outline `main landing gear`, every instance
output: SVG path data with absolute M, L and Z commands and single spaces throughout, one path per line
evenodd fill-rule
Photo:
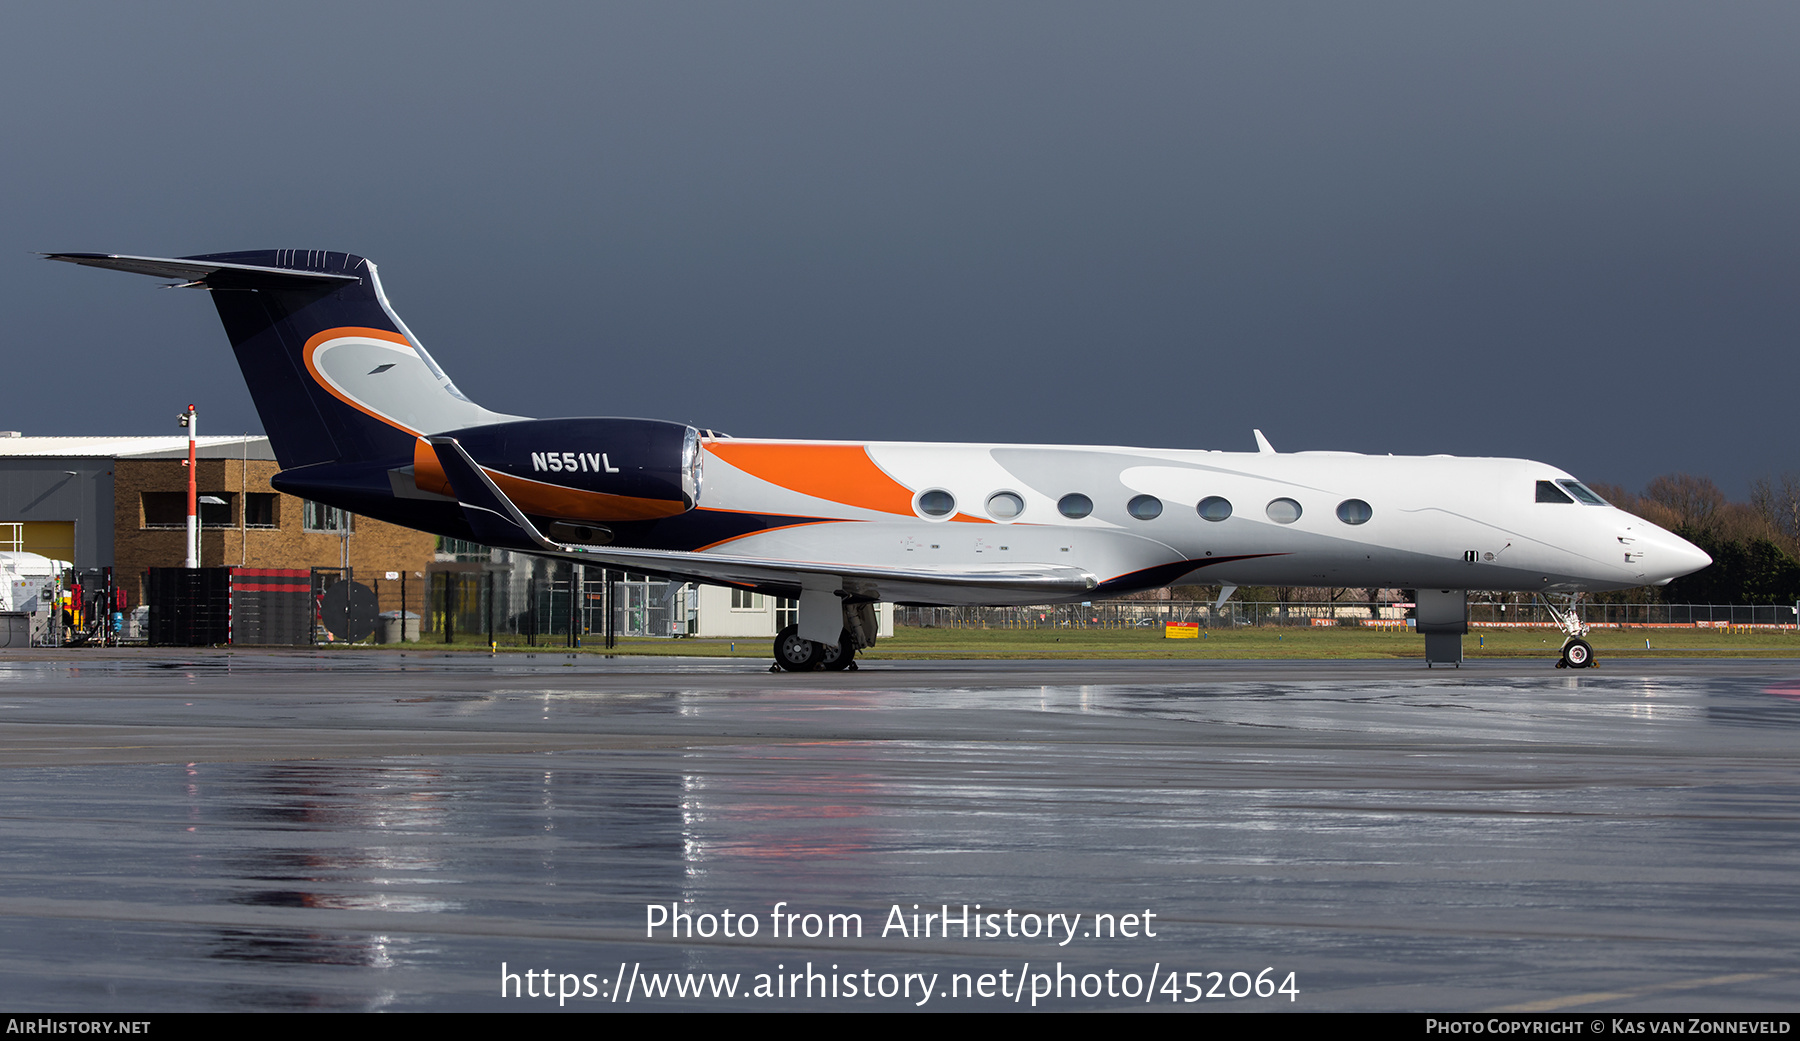
M 818 625 L 815 615 L 810 632 L 829 631 L 830 622 L 842 620 L 836 647 L 800 637 L 800 625 L 791 625 L 781 630 L 774 640 L 774 662 L 770 672 L 827 670 L 831 671 L 856 670 L 855 656 L 857 651 L 875 645 L 879 630 L 876 606 L 873 602 L 851 603 L 842 592 L 831 594 L 804 590 L 799 601 L 799 622 L 807 623 L 809 611 L 826 612 L 824 628 Z
M 797 626 L 789 626 L 779 633 L 774 642 L 775 663 L 770 672 L 827 670 L 831 671 L 856 670 L 853 636 L 848 629 L 843 630 L 836 648 L 800 638 Z
M 1556 668 L 1582 668 L 1597 667 L 1592 646 L 1585 638 L 1591 628 L 1580 620 L 1578 610 L 1579 593 L 1571 596 L 1567 610 L 1560 610 L 1546 597 L 1540 597 L 1566 636 Z

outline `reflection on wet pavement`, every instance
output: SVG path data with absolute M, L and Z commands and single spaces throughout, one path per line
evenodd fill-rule
M 593 975 L 602 990 L 567 1007 L 808 1008 L 806 999 L 612 997 L 619 972 L 759 974 L 838 964 L 839 972 L 1013 974 L 1027 963 L 1082 973 L 1294 971 L 1299 999 L 1203 999 L 1233 1008 L 1477 1010 L 1600 992 L 1632 996 L 1578 1007 L 1751 1010 L 1788 1007 L 1799 967 L 1800 901 L 1789 881 L 1800 843 L 1796 808 L 1800 680 L 1786 663 L 1616 663 L 1581 678 L 1523 666 L 1424 671 L 1401 664 L 942 663 L 814 677 L 749 674 L 743 665 L 354 655 L 166 658 L 0 660 L 0 913 L 0 999 L 16 1010 L 556 1008 L 556 1000 L 500 997 L 501 967 Z M 1155 913 L 1156 938 L 881 937 L 893 907 L 1038 914 Z M 645 939 L 646 904 L 758 916 L 752 938 Z M 773 936 L 776 902 L 791 912 L 861 914 L 862 939 Z M 1090 1008 L 1143 1003 L 1105 996 L 1052 999 L 1041 1007 Z M 819 1007 L 911 1007 L 905 999 L 839 999 Z M 936 1007 L 999 1007 L 944 991 Z

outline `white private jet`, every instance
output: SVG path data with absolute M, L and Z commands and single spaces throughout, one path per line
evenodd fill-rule
M 164 258 L 82 253 L 45 254 L 50 259 L 157 276 L 211 292 L 282 470 L 272 484 L 291 494 L 431 533 L 563 559 L 798 598 L 798 624 L 776 637 L 776 664 L 790 670 L 845 668 L 875 637 L 873 604 L 1014 605 L 1085 601 L 1188 581 L 1233 588 L 1248 584 L 1416 588 L 1418 629 L 1427 636 L 1427 660 L 1459 661 L 1468 588 L 1572 595 L 1558 616 L 1568 634 L 1559 664 L 1583 668 L 1593 660 L 1572 594 L 1664 583 L 1711 563 L 1687 540 L 1611 506 L 1565 471 L 1529 460 L 1276 452 L 1258 430 L 1256 453 L 1026 445 L 786 441 L 730 438 L 678 423 L 628 418 L 529 419 L 489 412 L 460 393 L 388 304 L 372 262 L 349 253 L 281 250 Z

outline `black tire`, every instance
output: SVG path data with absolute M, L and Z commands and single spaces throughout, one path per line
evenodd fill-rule
M 846 669 L 854 663 L 855 653 L 852 647 L 852 636 L 847 629 L 841 632 L 837 647 L 822 647 L 818 667 L 825 670 L 838 671 Z
M 799 638 L 796 625 L 782 629 L 774 640 L 774 655 L 777 665 L 789 671 L 811 671 L 823 656 L 823 649 L 817 643 Z
M 1562 651 L 1562 661 L 1570 668 L 1586 668 L 1592 665 L 1593 659 L 1593 649 L 1587 641 L 1579 638 L 1572 638 L 1565 642 Z

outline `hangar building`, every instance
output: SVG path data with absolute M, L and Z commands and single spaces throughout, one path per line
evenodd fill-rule
M 21 550 L 72 562 L 78 569 L 110 567 L 132 606 L 143 603 L 149 567 L 179 567 L 185 562 L 187 440 L 185 436 L 33 437 L 0 431 L 0 550 Z M 436 557 L 437 539 L 431 535 L 349 514 L 274 491 L 268 480 L 278 469 L 266 438 L 240 435 L 198 438 L 197 486 L 200 497 L 200 565 L 206 567 L 293 568 L 350 568 L 364 582 L 403 570 L 422 576 Z M 380 583 L 381 610 L 401 609 L 399 583 Z M 422 581 L 410 591 L 411 609 L 420 611 L 424 594 Z

